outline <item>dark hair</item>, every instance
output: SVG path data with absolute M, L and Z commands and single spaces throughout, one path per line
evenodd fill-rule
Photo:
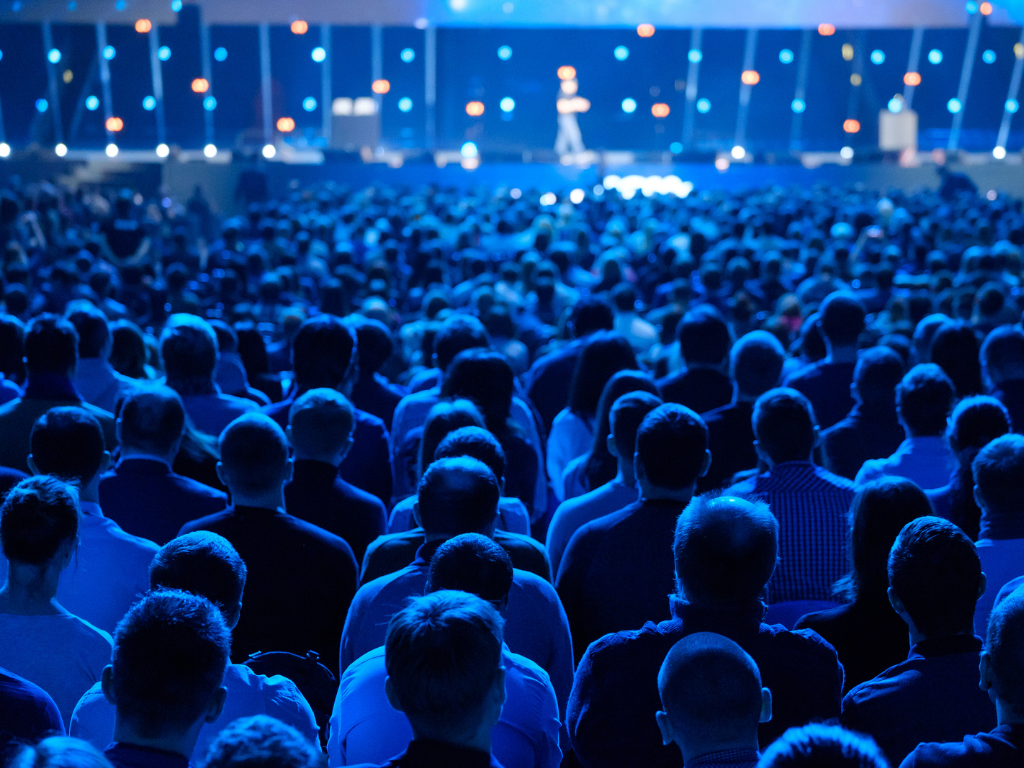
M 238 336 L 236 331 L 227 322 L 217 319 L 209 320 L 209 322 L 214 331 L 218 341 L 218 348 L 220 353 L 236 353 L 238 349 Z
M 506 455 L 499 441 L 486 429 L 476 426 L 469 426 L 460 428 L 448 433 L 436 448 L 433 459 L 436 460 L 461 456 L 469 456 L 482 462 L 492 471 L 501 486 L 503 482 L 506 469 Z
M 137 325 L 127 320 L 119 320 L 111 325 L 112 346 L 109 361 L 112 367 L 119 373 L 132 378 L 143 379 L 146 375 L 146 366 L 148 354 L 144 334 Z
M 739 392 L 749 397 L 756 397 L 778 385 L 785 359 L 785 351 L 777 338 L 767 331 L 755 330 L 743 336 L 733 345 L 730 355 L 730 367 L 731 375 Z
M 176 314 L 171 316 L 161 335 L 160 350 L 166 375 L 166 384 L 181 395 L 210 394 L 215 392 L 214 375 L 218 354 L 218 346 L 216 334 L 208 322 L 196 316 L 184 314 Z
M 39 475 L 21 481 L 9 491 L 0 509 L 0 541 L 4 554 L 9 561 L 35 565 L 45 565 L 56 555 L 64 543 L 74 539 L 78 535 L 79 511 L 77 499 L 71 488 L 58 479 L 43 475 Z
M 976 492 L 985 509 L 984 516 L 1008 516 L 1019 517 L 1020 502 L 1024 497 L 1024 436 L 1008 433 L 993 440 L 980 450 L 972 465 Z
M 150 585 L 152 589 L 166 588 L 180 590 L 204 597 L 217 605 L 230 623 L 241 600 L 247 576 L 246 565 L 230 542 L 218 534 L 207 531 L 194 531 L 180 536 L 163 545 L 154 557 L 149 568 Z
M 814 449 L 816 421 L 812 405 L 802 393 L 790 388 L 777 388 L 768 391 L 759 397 L 755 403 L 752 418 L 753 430 L 759 444 L 775 464 L 791 461 L 807 461 Z
M 678 518 L 675 530 L 673 547 L 676 575 L 680 586 L 690 602 L 704 602 L 730 606 L 745 606 L 758 598 L 774 572 L 778 547 L 778 522 L 766 504 L 758 499 L 710 493 L 693 498 Z
M 888 346 L 875 346 L 862 351 L 859 355 L 855 366 L 853 380 L 856 384 L 858 393 L 861 401 L 868 404 L 889 402 L 890 406 L 895 403 L 895 391 L 903 377 L 905 366 L 899 354 Z
M 103 430 L 95 416 L 77 405 L 52 408 L 39 417 L 32 428 L 30 436 L 30 452 L 36 466 L 41 473 L 55 476 L 78 485 L 85 485 L 96 475 L 102 465 L 105 448 Z
M 333 389 L 325 388 L 318 388 L 307 391 L 294 400 L 289 410 L 289 422 L 292 443 L 298 450 L 321 454 L 334 454 L 341 450 L 344 445 L 352 439 L 355 423 L 355 414 L 353 406 L 345 396 Z
M 690 409 L 675 403 L 668 403 L 659 406 L 645 416 L 637 432 L 636 447 L 636 463 L 650 483 L 656 487 L 670 489 L 683 489 L 694 484 L 701 475 L 705 463 L 708 439 L 707 427 L 701 418 Z
M 356 356 L 356 336 L 343 321 L 334 315 L 322 314 L 302 322 L 292 341 L 292 363 L 297 386 L 303 391 L 315 388 L 335 388 L 349 375 Z
M 125 447 L 130 447 L 160 455 L 170 451 L 183 434 L 185 425 L 185 412 L 180 396 L 172 388 L 153 384 L 133 388 L 127 391 L 122 401 L 119 414 L 121 443 Z
M 614 311 L 607 301 L 597 297 L 582 298 L 574 304 L 566 324 L 572 336 L 576 338 L 581 338 L 597 331 L 604 330 L 611 331 L 614 326 Z
M 990 616 L 987 631 L 986 649 L 990 658 L 992 672 L 995 678 L 993 685 L 997 695 L 1000 699 L 1009 703 L 1017 712 L 1024 708 L 1024 592 L 1018 588 L 994 607 Z
M 993 329 L 986 337 L 980 349 L 980 361 L 990 379 L 997 386 L 1006 380 L 1024 379 L 1024 332 L 1017 326 L 1005 325 Z
M 509 421 L 514 391 L 514 373 L 506 358 L 499 353 L 480 348 L 473 348 L 458 353 L 445 370 L 439 396 L 445 399 L 465 398 L 475 403 L 483 416 L 487 429 L 496 435 L 504 435 L 510 431 Z
M 63 736 L 49 736 L 36 744 L 23 746 L 8 764 L 8 768 L 112 768 L 111 764 L 103 754 L 88 742 L 78 738 Z
M 686 312 L 677 327 L 677 337 L 679 341 L 681 355 L 688 365 L 698 364 L 719 365 L 723 363 L 728 355 L 732 344 L 732 336 L 727 323 L 719 311 L 711 305 L 703 304 Z
M 249 413 L 236 418 L 222 432 L 219 439 L 219 448 L 221 461 L 233 484 L 243 491 L 258 492 L 273 488 L 282 482 L 284 469 L 288 459 L 288 445 L 284 434 L 279 425 L 267 416 L 260 413 Z
M 813 723 L 797 728 L 789 728 L 783 735 L 764 751 L 757 768 L 890 768 L 880 749 L 870 737 L 845 730 L 840 727 Z
M 942 518 L 927 516 L 912 521 L 902 529 L 891 550 L 888 562 L 889 585 L 899 598 L 921 634 L 932 637 L 963 633 L 972 627 L 982 574 L 980 560 L 973 542 L 956 526 Z
M 825 340 L 834 347 L 850 347 L 856 345 L 860 334 L 865 328 L 865 308 L 854 293 L 846 291 L 838 291 L 828 295 L 822 302 L 818 309 L 818 322 L 821 333 Z
M 581 351 L 576 363 L 570 388 L 569 410 L 581 418 L 591 418 L 595 417 L 601 394 L 608 380 L 616 373 L 622 370 L 638 370 L 639 366 L 632 348 L 623 335 L 608 331 L 597 331 L 588 338 Z
M 624 460 L 630 461 L 635 452 L 636 446 L 636 438 L 641 424 L 648 414 L 663 404 L 661 398 L 644 391 L 634 391 L 617 398 L 611 410 L 610 417 L 611 429 L 617 451 Z
M 8 314 L 0 314 L 0 372 L 19 383 L 23 380 L 25 374 L 24 351 L 25 325 L 15 316 Z
M 222 685 L 230 651 L 230 633 L 219 610 L 206 598 L 176 590 L 159 590 L 148 594 L 132 606 L 117 626 L 112 657 L 113 675 L 112 685 L 119 718 L 129 722 L 140 735 L 154 737 L 192 724 L 200 717 L 218 688 Z
M 470 349 L 490 347 L 490 340 L 482 323 L 476 318 L 470 315 L 460 314 L 453 314 L 443 321 L 434 338 L 433 349 L 436 359 L 437 366 L 441 371 L 445 371 L 459 353 Z
M 34 373 L 46 373 L 67 375 L 77 363 L 78 333 L 69 321 L 52 314 L 41 314 L 31 320 L 26 330 L 24 344 L 25 364 L 30 375 Z
M 419 474 L 421 478 L 435 457 L 437 447 L 447 435 L 458 429 L 471 426 L 484 428 L 484 420 L 475 404 L 468 400 L 460 399 L 449 402 L 438 402 L 429 411 L 424 424 L 418 460 Z
M 326 763 L 323 753 L 293 727 L 267 715 L 257 715 L 236 720 L 222 730 L 210 744 L 201 768 L 322 768 Z
M 111 336 L 107 318 L 98 308 L 86 301 L 74 301 L 67 309 L 66 317 L 74 326 L 79 336 L 78 352 L 79 358 L 99 358 Z
M 931 363 L 915 365 L 903 378 L 897 388 L 897 402 L 901 419 L 914 436 L 938 436 L 944 433 L 955 396 L 953 383 L 938 365 Z
M 350 321 L 350 326 L 354 328 L 356 334 L 359 351 L 359 365 L 361 377 L 372 377 L 393 354 L 395 348 L 391 333 L 383 323 L 377 320 L 356 315 L 352 315 Z
M 474 458 L 464 456 L 437 460 L 428 467 L 420 481 L 418 489 L 418 506 L 421 525 L 428 534 L 442 534 L 455 535 L 472 532 L 482 532 L 496 520 L 500 492 L 497 478 L 486 465 Z
M 978 340 L 971 326 L 964 322 L 949 322 L 939 327 L 931 341 L 930 361 L 942 368 L 952 382 L 958 397 L 965 397 L 982 392 L 981 371 Z
M 443 543 L 436 551 L 430 562 L 427 593 L 442 590 L 455 590 L 472 593 L 497 607 L 506 600 L 513 583 L 513 564 L 507 552 L 489 537 L 474 533 L 467 533 L 452 538 Z

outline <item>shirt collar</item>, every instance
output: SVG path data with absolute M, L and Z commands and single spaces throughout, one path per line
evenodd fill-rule
M 437 549 L 443 544 L 445 540 L 440 539 L 432 541 L 426 541 L 418 548 L 412 565 L 417 566 L 423 566 L 428 565 Z
M 180 754 L 152 748 L 119 742 L 115 742 L 107 747 L 104 754 L 116 768 L 190 768 L 190 762 L 188 758 Z
M 493 762 L 490 753 L 458 746 L 426 738 L 414 738 L 409 744 L 402 758 L 397 761 L 399 765 L 411 764 L 428 768 L 448 768 L 453 765 L 462 768 L 491 768 L 497 764 Z
M 687 762 L 686 768 L 713 768 L 717 766 L 736 766 L 754 765 L 758 762 L 760 755 L 759 751 L 754 749 L 732 749 L 714 752 L 699 756 Z
M 156 462 L 168 468 L 172 467 L 164 458 L 154 455 L 139 453 L 136 454 L 122 455 L 118 462 L 117 467 L 119 467 L 125 462 L 137 461 Z
M 766 612 L 766 607 L 760 600 L 752 602 L 749 606 L 740 607 L 724 606 L 720 607 L 704 606 L 695 606 L 679 595 L 669 596 L 671 616 L 682 623 L 687 633 L 710 631 L 732 638 L 757 632 Z
M 957 635 L 953 636 L 926 639 L 917 643 L 910 649 L 909 658 L 926 658 L 971 652 L 980 653 L 983 647 L 983 642 L 980 637 L 973 635 Z

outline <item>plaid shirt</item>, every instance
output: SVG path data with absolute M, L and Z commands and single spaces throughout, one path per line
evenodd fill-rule
M 786 462 L 774 466 L 770 471 L 734 485 L 726 493 L 754 495 L 766 502 L 779 522 L 779 563 L 770 584 L 769 594 L 771 602 L 776 603 L 797 600 L 830 600 L 833 583 L 847 572 L 848 513 L 854 494 L 854 484 L 809 462 Z
M 760 756 L 758 750 L 746 749 L 735 749 L 721 751 L 699 756 L 688 763 L 686 768 L 756 768 Z

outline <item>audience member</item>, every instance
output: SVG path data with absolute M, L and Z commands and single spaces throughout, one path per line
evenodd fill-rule
M 320 749 L 292 727 L 271 716 L 261 714 L 236 720 L 220 732 L 208 750 L 202 764 L 203 768 L 313 768 L 323 768 L 325 761 Z
M 932 339 L 929 352 L 929 360 L 941 368 L 953 384 L 957 399 L 977 395 L 982 392 L 982 373 L 979 358 L 979 342 L 974 330 L 969 323 L 961 321 L 953 321 L 942 324 L 936 331 Z
M 351 325 L 356 334 L 359 353 L 358 377 L 352 388 L 351 399 L 354 406 L 360 410 L 378 418 L 388 427 L 392 424 L 395 409 L 406 392 L 405 388 L 394 385 L 379 371 L 395 353 L 394 343 L 390 330 L 378 320 L 354 315 Z
M 53 699 L 39 686 L 0 667 L 0 763 L 8 764 L 13 753 L 19 744 L 33 744 L 47 736 L 64 734 L 65 728 L 59 711 Z
M 97 748 L 78 739 L 57 735 L 48 737 L 32 745 L 25 746 L 13 759 L 6 763 L 10 768 L 111 768 L 111 764 Z
M 980 350 L 980 358 L 983 377 L 992 395 L 1002 402 L 1008 411 L 1016 432 L 1024 431 L 1024 332 L 1017 326 L 1004 325 L 992 330 L 985 338 Z
M 101 311 L 88 301 L 74 301 L 69 304 L 66 311 L 66 317 L 76 329 L 78 336 L 78 360 L 73 381 L 74 387 L 85 401 L 109 413 L 114 413 L 119 399 L 136 385 L 134 380 L 115 371 L 109 362 L 112 345 L 112 339 L 107 318 Z
M 889 764 L 877 746 L 870 738 L 847 731 L 839 727 L 816 724 L 812 724 L 802 727 L 789 729 L 782 737 L 766 750 L 757 768 L 889 768 Z
M 728 360 L 732 343 L 732 335 L 728 325 L 720 312 L 710 305 L 701 305 L 688 311 L 680 321 L 676 332 L 684 368 L 657 381 L 661 396 L 666 402 L 679 403 L 698 413 L 710 411 L 729 404 L 733 396 L 733 385 L 728 376 Z

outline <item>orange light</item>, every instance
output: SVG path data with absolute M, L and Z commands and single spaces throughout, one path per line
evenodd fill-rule
M 289 117 L 283 117 L 278 119 L 276 125 L 278 130 L 284 133 L 292 132 L 296 126 L 294 119 Z
M 567 65 L 558 67 L 557 74 L 560 80 L 571 80 L 576 78 L 576 71 L 574 67 Z
M 752 86 L 758 84 L 760 80 L 760 76 L 758 72 L 754 70 L 747 70 L 742 72 L 741 77 L 741 81 L 743 84 Z
M 468 115 L 474 117 L 478 117 L 484 114 L 485 108 L 483 103 L 479 101 L 472 101 L 467 104 L 465 110 Z
M 860 131 L 861 126 L 858 120 L 854 119 L 846 119 L 843 124 L 843 128 L 846 133 L 856 133 Z
M 836 30 L 834 25 L 829 23 L 823 23 L 818 25 L 818 30 L 819 34 L 823 36 L 830 36 L 834 34 Z
M 664 103 L 655 103 L 651 109 L 652 115 L 657 118 L 662 118 L 667 117 L 670 113 L 670 106 Z
M 192 91 L 199 94 L 208 92 L 210 86 L 208 81 L 204 78 L 197 78 L 192 81 L 191 86 Z
M 637 33 L 640 37 L 647 38 L 651 37 L 655 34 L 655 29 L 654 25 L 647 23 L 642 23 L 637 28 Z
M 303 20 L 296 20 L 291 23 L 290 28 L 291 32 L 297 35 L 302 35 L 308 33 L 309 26 L 307 22 Z
M 111 117 L 106 120 L 105 125 L 106 129 L 111 132 L 118 132 L 122 130 L 124 126 L 123 120 L 118 117 Z
M 389 81 L 385 79 L 380 79 L 373 82 L 370 89 L 376 94 L 382 95 L 388 93 L 390 90 L 391 86 Z
M 987 16 L 993 12 L 993 5 L 989 2 L 982 2 L 979 7 L 980 14 Z
M 921 81 L 921 75 L 916 72 L 907 72 L 904 76 L 903 81 L 906 85 L 911 86 L 916 86 L 920 85 Z
M 148 19 L 138 19 L 135 24 L 135 28 L 136 32 L 141 33 L 147 33 L 151 31 L 152 27 L 152 22 Z

